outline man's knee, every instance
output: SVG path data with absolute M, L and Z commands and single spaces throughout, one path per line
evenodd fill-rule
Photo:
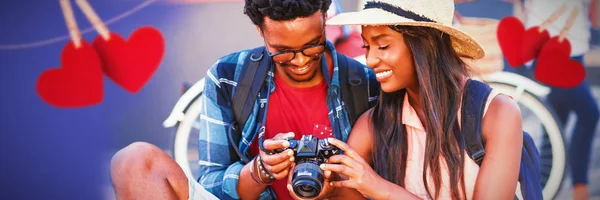
M 147 194 L 160 194 L 170 196 L 176 195 L 181 199 L 187 199 L 187 178 L 183 172 L 172 158 L 161 149 L 151 144 L 144 142 L 135 142 L 116 152 L 111 161 L 111 170 L 110 172 L 113 185 L 118 196 L 125 198 L 131 196 L 137 196 Z
M 143 142 L 135 142 L 131 144 L 120 150 L 112 157 L 111 162 L 111 175 L 127 176 L 127 174 L 136 173 L 146 173 L 152 170 L 154 164 L 153 163 L 154 160 L 161 157 L 164 152 L 159 148 L 149 143 Z

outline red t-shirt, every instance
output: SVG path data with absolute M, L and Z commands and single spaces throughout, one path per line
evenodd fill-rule
M 294 132 L 296 141 L 300 139 L 302 135 L 313 135 L 320 139 L 334 137 L 332 131 L 328 115 L 328 110 L 326 102 L 327 84 L 324 79 L 318 86 L 307 88 L 294 88 L 276 77 L 275 78 L 276 90 L 270 94 L 266 122 L 264 139 L 272 138 L 280 133 Z M 277 181 L 272 185 L 278 199 L 292 199 L 287 188 L 287 178 Z M 253 142 L 250 149 L 251 155 L 256 155 L 258 151 L 258 147 L 257 142 Z

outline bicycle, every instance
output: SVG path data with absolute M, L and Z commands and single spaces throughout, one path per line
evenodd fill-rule
M 176 130 L 173 148 L 173 155 L 175 160 L 181 167 L 188 178 L 189 179 L 197 180 L 200 176 L 198 173 L 199 169 L 198 152 L 198 141 L 200 111 L 202 103 L 201 97 L 204 86 L 204 77 L 190 86 L 184 84 L 184 93 L 177 102 L 167 119 L 163 121 L 164 128 L 177 127 Z M 197 138 L 190 140 L 190 137 Z

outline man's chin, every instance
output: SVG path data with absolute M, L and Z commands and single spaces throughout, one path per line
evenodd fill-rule
M 295 82 L 299 82 L 300 83 L 305 82 L 309 82 L 315 79 L 317 72 L 317 71 L 315 68 L 313 71 L 305 74 L 301 75 L 294 74 L 290 72 L 288 72 L 285 74 L 289 77 L 288 78 Z

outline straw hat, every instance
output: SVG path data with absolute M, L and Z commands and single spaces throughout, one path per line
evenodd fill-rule
M 452 27 L 452 22 L 454 15 L 454 4 L 453 0 L 367 0 L 363 11 L 342 13 L 332 17 L 327 22 L 328 25 L 394 25 L 417 26 L 431 27 L 442 31 L 452 36 L 452 42 L 456 52 L 461 56 L 476 59 L 484 58 L 485 53 L 480 44 L 467 34 L 459 30 Z

